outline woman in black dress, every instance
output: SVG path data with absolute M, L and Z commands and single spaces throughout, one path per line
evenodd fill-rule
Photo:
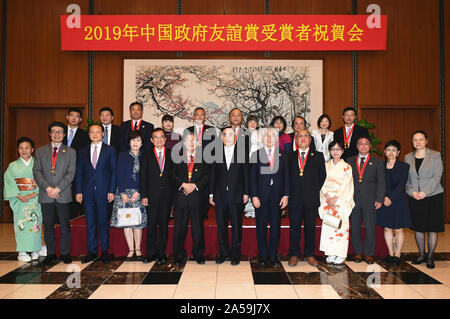
M 384 237 L 389 251 L 389 255 L 384 261 L 392 264 L 400 264 L 401 251 L 404 243 L 404 235 L 403 228 L 411 227 L 411 220 L 405 188 L 408 178 L 410 165 L 397 159 L 400 153 L 401 146 L 399 142 L 395 140 L 389 140 L 385 146 L 385 153 L 387 160 L 385 169 L 386 193 L 383 205 L 377 213 L 377 225 L 384 227 Z M 395 232 L 395 245 L 394 247 L 393 232 Z
M 438 152 L 427 148 L 428 138 L 426 132 L 422 131 L 417 131 L 412 134 L 412 142 L 415 150 L 405 156 L 405 160 L 410 166 L 408 181 L 406 187 L 406 191 L 410 198 L 410 206 L 412 221 L 412 228 L 415 232 L 415 236 L 420 255 L 412 264 L 418 264 L 425 262 L 430 269 L 435 267 L 433 259 L 434 251 L 437 244 L 438 232 L 444 232 L 443 195 L 443 188 L 441 184 L 441 180 L 443 169 L 441 154 Z M 425 254 L 425 232 L 428 233 L 427 239 L 428 245 L 428 255 Z

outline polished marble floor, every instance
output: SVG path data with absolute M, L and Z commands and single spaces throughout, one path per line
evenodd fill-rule
M 416 258 L 414 239 L 408 234 L 401 265 L 393 266 L 385 263 L 380 259 L 376 259 L 376 264 L 354 263 L 350 257 L 342 267 L 327 266 L 322 259 L 318 268 L 309 266 L 305 261 L 300 261 L 296 267 L 288 267 L 286 257 L 280 256 L 282 267 L 260 267 L 256 259 L 243 256 L 238 266 L 231 266 L 229 262 L 219 265 L 214 262 L 213 256 L 208 257 L 205 265 L 198 265 L 195 261 L 189 260 L 181 267 L 176 267 L 171 257 L 168 264 L 160 267 L 154 263 L 127 262 L 122 259 L 117 259 L 107 265 L 97 261 L 81 265 L 82 256 L 73 258 L 73 263 L 68 266 L 56 260 L 52 265 L 44 266 L 39 262 L 27 263 L 17 261 L 17 254 L 14 250 L 14 236 L 8 238 L 7 233 L 12 234 L 12 224 L 0 224 L 0 299 L 450 299 L 450 241 L 444 232 L 439 238 L 438 248 L 435 257 L 436 269 L 429 269 L 424 265 L 412 265 L 411 261 Z

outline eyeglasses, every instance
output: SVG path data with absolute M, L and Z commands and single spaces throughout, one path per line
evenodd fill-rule
M 332 152 L 343 151 L 343 149 L 339 148 L 331 148 L 330 151 Z
M 60 130 L 62 131 L 53 131 L 53 129 L 50 133 L 53 135 L 62 134 L 64 134 L 64 131 Z

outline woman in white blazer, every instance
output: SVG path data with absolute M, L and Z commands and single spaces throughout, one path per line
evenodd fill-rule
M 412 228 L 414 232 L 420 255 L 412 264 L 419 264 L 425 261 L 428 268 L 434 268 L 433 254 L 437 244 L 438 232 L 444 232 L 443 190 L 441 183 L 443 168 L 441 153 L 427 148 L 428 138 L 426 132 L 422 131 L 417 131 L 412 134 L 412 142 L 415 150 L 405 156 L 405 162 L 410 165 L 408 180 L 406 186 L 406 191 L 410 198 L 410 207 L 412 223 Z M 427 239 L 428 245 L 428 256 L 425 255 L 425 232 L 428 233 Z
M 318 119 L 317 123 L 318 129 L 312 131 L 311 136 L 315 140 L 316 151 L 322 152 L 325 160 L 326 161 L 330 160 L 330 156 L 328 148 L 329 144 L 333 141 L 333 131 L 329 130 L 331 126 L 331 118 L 326 114 L 322 114 Z

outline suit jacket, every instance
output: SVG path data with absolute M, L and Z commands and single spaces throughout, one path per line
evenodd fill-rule
M 238 159 L 237 145 L 235 145 L 234 150 L 229 169 L 227 167 L 224 145 L 221 149 L 222 160 L 216 162 L 212 165 L 210 181 L 210 194 L 213 194 L 213 200 L 217 203 L 224 203 L 231 199 L 236 204 L 243 204 L 243 195 L 249 195 L 249 171 L 246 162 L 239 162 Z
M 149 198 L 150 206 L 161 201 L 166 202 L 170 202 L 173 196 L 174 187 L 172 180 L 173 163 L 170 150 L 166 148 L 165 162 L 163 168 L 162 177 L 157 157 L 154 152 L 154 148 L 144 152 L 141 163 L 140 170 L 140 190 L 141 198 Z
M 384 161 L 374 156 L 370 156 L 364 171 L 362 179 L 362 183 L 359 183 L 359 174 L 356 161 L 359 160 L 358 156 L 352 156 L 346 161 L 351 165 L 352 169 L 354 185 L 354 200 L 356 205 L 363 206 L 369 205 L 372 208 L 375 202 L 383 203 L 385 195 L 385 166 Z
M 116 151 L 117 155 L 118 154 L 122 151 L 121 148 L 121 137 L 122 139 L 121 132 L 121 127 L 113 124 L 111 126 L 111 136 L 110 143 L 109 145 L 114 147 Z
M 214 156 L 214 151 L 213 146 L 217 145 L 215 144 L 214 144 L 218 136 L 217 129 L 211 126 L 205 125 L 204 125 L 202 137 L 201 149 L 203 153 L 203 161 L 210 164 L 213 162 L 213 158 L 210 158 L 209 154 L 210 155 Z M 189 126 L 184 132 L 183 134 L 185 137 L 188 132 L 194 133 L 195 138 L 197 139 L 197 132 L 195 132 L 195 126 Z M 209 146 L 210 143 L 214 143 L 210 145 Z M 205 151 L 206 148 L 206 153 Z
M 291 208 L 302 203 L 308 207 L 316 208 L 320 206 L 320 191 L 326 179 L 326 171 L 324 158 L 322 153 L 314 150 L 310 149 L 304 168 L 303 175 L 300 177 L 300 172 L 298 156 L 299 150 L 289 153 L 290 192 L 289 197 L 289 205 Z
M 59 152 L 55 164 L 55 172 L 51 174 L 52 164 L 52 151 L 51 144 L 48 144 L 36 149 L 33 170 L 34 177 L 39 187 L 39 194 L 38 203 L 52 203 L 56 200 L 47 196 L 46 190 L 49 186 L 53 187 L 57 187 L 61 190 L 59 198 L 55 201 L 63 204 L 72 202 L 72 182 L 75 178 L 77 155 L 76 150 L 69 147 L 67 145 L 61 144 Z
M 289 135 L 291 139 L 292 142 L 289 144 L 288 142 L 285 146 L 285 151 L 288 152 L 293 152 L 293 143 L 295 143 L 295 132 L 291 132 L 293 133 L 289 133 Z M 316 151 L 316 147 L 314 139 L 311 134 L 311 140 L 310 147 L 311 151 Z
M 238 158 L 239 162 L 241 162 L 245 160 L 245 163 L 249 163 L 249 158 L 251 147 L 251 132 L 248 130 L 244 128 L 240 128 L 237 135 L 236 142 L 236 146 L 238 146 Z
M 107 199 L 107 193 L 116 193 L 116 177 L 117 155 L 113 147 L 103 143 L 98 158 L 97 164 L 95 169 L 93 168 L 90 157 L 90 144 L 81 149 L 80 148 L 77 165 L 75 184 L 76 194 L 83 194 L 83 201 L 95 199 L 94 197 Z
M 261 204 L 266 203 L 272 196 L 279 202 L 283 196 L 289 196 L 289 172 L 288 168 L 287 157 L 285 153 L 280 153 L 276 147 L 274 151 L 277 156 L 274 156 L 273 171 L 271 171 L 268 157 L 264 146 L 252 154 L 250 161 L 250 197 L 259 197 Z M 271 181 L 273 181 L 272 187 L 271 185 Z
M 89 144 L 90 144 L 89 134 L 79 127 L 78 128 L 72 140 L 70 147 L 74 149 L 78 152 L 81 148 Z M 69 137 L 68 130 L 68 126 L 65 132 L 65 136 L 62 143 L 66 145 L 67 145 L 68 135 Z
M 175 163 L 172 170 L 172 175 L 174 187 L 174 207 L 179 208 L 203 208 L 204 194 L 207 193 L 210 173 L 210 165 L 201 160 L 200 162 L 196 155 L 193 168 L 191 181 L 189 182 L 188 175 L 188 167 L 186 156 L 181 163 Z M 179 189 L 183 183 L 192 183 L 196 184 L 198 190 L 195 190 L 187 196 L 183 194 L 183 189 Z M 196 154 L 201 153 L 201 148 L 196 148 Z
M 426 155 L 419 169 L 419 175 L 417 172 L 415 162 L 415 150 L 405 156 L 405 162 L 410 165 L 408 180 L 406 186 L 406 192 L 411 197 L 413 192 L 424 192 L 427 196 L 432 196 L 443 192 L 443 188 L 441 184 L 441 179 L 443 172 L 443 167 L 441 155 L 439 152 L 426 148 Z
M 344 152 L 342 158 L 347 161 L 348 158 L 352 156 L 358 155 L 358 151 L 356 147 L 357 140 L 361 137 L 365 137 L 369 138 L 369 133 L 367 128 L 362 127 L 355 124 L 355 126 L 350 140 L 350 144 L 349 148 L 345 148 L 344 141 L 344 127 L 341 127 L 334 131 L 333 140 L 341 142 L 344 147 Z
M 407 182 L 409 171 L 410 165 L 397 159 L 391 172 L 391 178 L 385 178 L 386 186 L 386 196 L 394 203 L 401 195 L 406 201 L 405 190 L 405 186 Z
M 152 149 L 153 145 L 150 140 L 154 128 L 153 124 L 143 120 L 139 127 L 139 131 L 143 133 L 144 137 L 142 150 Z M 121 142 L 120 151 L 126 151 L 130 149 L 128 138 L 129 135 L 132 130 L 132 120 L 122 122 L 120 127 L 121 131 Z

